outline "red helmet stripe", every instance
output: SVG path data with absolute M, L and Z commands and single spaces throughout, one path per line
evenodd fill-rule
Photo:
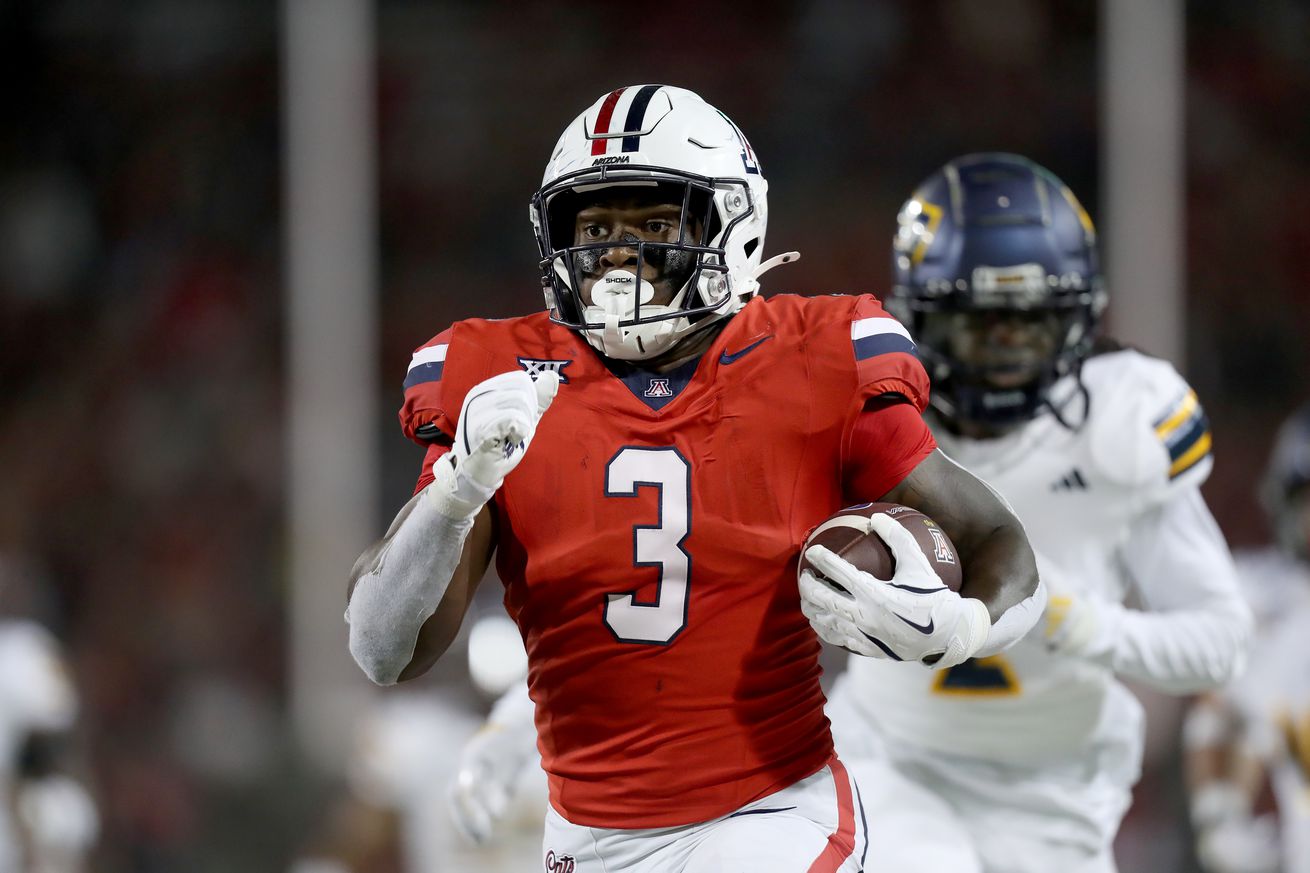
M 592 132 L 593 138 L 609 132 L 611 121 L 616 104 L 627 87 L 623 87 L 613 91 L 605 98 L 598 115 L 595 128 Z M 594 138 L 592 144 L 592 155 L 602 155 L 606 153 L 608 139 Z

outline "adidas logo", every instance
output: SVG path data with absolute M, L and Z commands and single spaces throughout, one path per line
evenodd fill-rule
M 1065 474 L 1062 478 L 1051 484 L 1050 491 L 1060 491 L 1086 490 L 1090 487 L 1078 468 L 1074 468 L 1071 472 Z

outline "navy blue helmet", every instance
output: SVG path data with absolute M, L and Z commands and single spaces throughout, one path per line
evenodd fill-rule
M 1261 497 L 1274 529 L 1280 547 L 1293 556 L 1310 560 L 1310 405 L 1306 405 L 1291 415 L 1280 428 L 1261 486 Z
M 1000 153 L 977 153 L 953 159 L 925 180 L 901 209 L 893 249 L 894 286 L 886 305 L 912 332 L 921 358 L 933 381 L 932 405 L 948 424 L 973 423 L 999 433 L 1033 418 L 1047 402 L 1050 388 L 1062 375 L 1076 374 L 1090 350 L 1105 301 L 1093 223 L 1071 191 L 1054 174 L 1022 156 Z

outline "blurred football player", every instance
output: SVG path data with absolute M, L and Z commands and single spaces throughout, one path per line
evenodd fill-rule
M 894 585 L 864 583 L 841 593 L 811 578 L 808 612 L 822 633 L 853 648 L 946 667 L 1008 645 L 1036 621 L 1042 605 L 1034 561 L 1020 524 L 989 488 L 939 454 L 921 416 L 929 388 L 906 331 L 871 296 L 757 297 L 759 275 L 792 254 L 761 261 L 768 211 L 763 169 L 740 129 L 696 94 L 667 85 L 614 89 L 567 125 L 531 204 L 547 311 L 527 318 L 459 321 L 415 352 L 406 378 L 401 427 L 428 451 L 414 497 L 354 567 L 348 607 L 351 653 L 371 679 L 385 685 L 420 675 L 446 650 L 494 550 L 507 608 L 526 644 L 539 750 L 550 788 L 542 861 L 554 873 L 858 870 L 867 849 L 856 789 L 833 750 L 819 682 L 818 641 L 798 603 L 795 559 L 806 530 L 848 502 L 881 498 L 913 505 L 938 520 L 958 546 L 971 578 L 959 595 L 914 560 L 900 561 Z
M 41 624 L 20 615 L 27 610 L 14 604 L 25 598 L 32 583 L 29 569 L 17 560 L 0 555 L 0 610 L 7 614 L 0 616 L 0 871 L 26 871 L 30 873 L 81 873 L 99 831 L 99 817 L 88 791 L 68 771 L 68 746 L 77 711 L 77 696 L 57 641 Z
M 1228 689 L 1199 698 L 1188 715 L 1184 733 L 1193 823 L 1199 860 L 1208 873 L 1310 873 L 1310 637 L 1306 636 L 1310 625 L 1310 409 L 1307 405 L 1288 419 L 1280 430 L 1262 486 L 1262 497 L 1276 536 L 1276 547 L 1237 554 L 1237 569 L 1256 616 L 1258 631 L 1250 653 L 1254 667 Z M 1272 790 L 1276 812 L 1261 810 L 1259 801 L 1267 784 Z
M 1225 542 L 1198 489 L 1211 470 L 1209 426 L 1195 394 L 1167 362 L 1095 338 L 1105 301 L 1092 222 L 1070 190 L 1048 171 L 1017 155 L 975 153 L 951 161 L 931 175 L 902 207 L 893 249 L 895 285 L 887 307 L 909 326 L 933 383 L 929 422 L 942 451 L 996 487 L 1025 525 L 1050 596 L 1043 627 L 1003 654 L 970 659 L 948 670 L 933 672 L 877 658 L 853 658 L 835 686 L 829 710 L 839 751 L 863 784 L 883 788 L 878 798 L 865 797 L 872 845 L 886 847 L 879 871 L 1113 872 L 1111 843 L 1138 777 L 1144 739 L 1142 709 L 1117 675 L 1179 695 L 1217 686 L 1233 677 L 1242 664 L 1250 623 Z M 868 773 L 890 771 L 914 783 L 901 793 Z M 1125 608 L 1130 593 L 1142 609 Z
M 546 791 L 544 774 L 537 760 L 531 709 L 514 718 L 514 747 L 493 758 L 494 773 L 480 774 L 478 802 L 493 803 L 499 828 L 494 842 L 481 836 L 490 823 L 481 805 L 457 807 L 464 815 L 453 819 L 447 808 L 447 794 L 461 760 L 451 753 L 462 745 L 490 742 L 506 719 L 499 704 L 492 714 L 492 727 L 477 731 L 476 704 L 452 685 L 426 684 L 379 698 L 362 717 L 347 766 L 345 790 L 331 800 L 291 868 L 291 873 L 349 873 L 398 868 L 410 873 L 441 873 L 448 870 L 517 871 L 536 868 Z M 474 688 L 490 700 L 511 687 L 526 701 L 526 659 L 516 627 L 499 611 L 473 621 L 468 638 L 468 667 Z M 512 781 L 502 794 L 490 790 L 509 778 L 504 771 L 512 766 L 525 787 L 520 791 Z M 515 792 L 525 802 L 516 808 L 510 794 Z M 471 841 L 459 838 L 456 827 L 474 837 Z

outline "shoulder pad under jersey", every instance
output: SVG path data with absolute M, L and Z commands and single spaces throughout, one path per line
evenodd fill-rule
M 853 370 L 859 393 L 866 398 L 889 393 L 903 395 L 922 412 L 926 408 L 929 397 L 928 377 L 917 357 L 914 343 L 903 325 L 885 311 L 877 299 L 870 294 L 850 295 L 843 294 L 791 299 L 801 303 L 804 310 L 802 317 L 812 360 L 846 372 Z
M 1210 425 L 1195 392 L 1169 362 L 1127 349 L 1093 357 L 1084 364 L 1082 377 L 1091 398 L 1088 426 L 1092 459 L 1108 478 L 1125 486 L 1144 489 L 1160 502 L 1181 488 L 1203 484 L 1212 469 Z
M 443 388 L 447 359 L 454 332 L 454 326 L 440 333 L 415 350 L 411 357 L 403 384 L 404 400 L 398 415 L 403 432 L 410 439 L 423 446 L 434 442 L 449 442 L 453 437 L 455 415 L 448 414 Z

